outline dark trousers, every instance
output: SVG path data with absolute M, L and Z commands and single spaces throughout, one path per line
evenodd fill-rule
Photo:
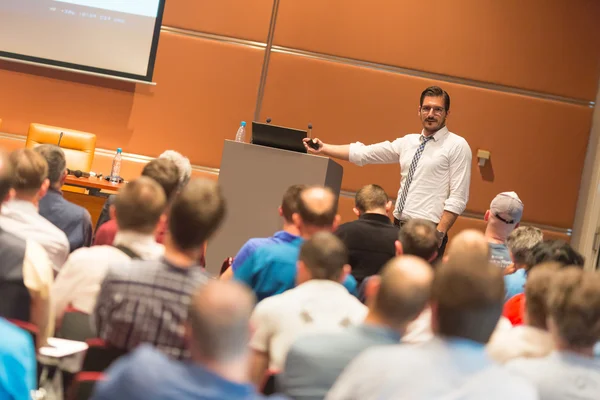
M 432 265 L 437 263 L 442 260 L 448 240 L 448 236 L 446 233 L 443 239 L 442 243 L 438 250 L 438 252 L 436 258 L 432 261 L 431 262 Z M 394 217 L 394 225 L 398 226 L 400 228 L 407 222 L 405 221 L 401 221 Z

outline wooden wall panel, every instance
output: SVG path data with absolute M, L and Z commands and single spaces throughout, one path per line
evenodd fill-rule
M 158 86 L 133 85 L 47 70 L 16 70 L 7 64 L 0 64 L 0 81 L 7 96 L 0 96 L 0 108 L 3 120 L 3 132 L 25 135 L 29 124 L 35 122 L 87 131 L 98 135 L 97 147 L 108 149 L 122 147 L 124 152 L 155 156 L 170 148 L 184 153 L 195 165 L 219 166 L 224 138 L 233 138 L 241 119 L 251 120 L 254 111 L 264 53 L 263 49 L 254 48 L 167 33 L 162 33 L 156 66 L 155 80 Z
M 391 140 L 411 132 L 420 132 L 421 127 L 417 112 L 419 95 L 423 88 L 431 84 L 440 84 L 449 91 L 452 98 L 451 114 L 448 124 L 451 130 L 466 138 L 475 154 L 478 148 L 491 151 L 491 164 L 480 171 L 474 156 L 470 199 L 467 210 L 484 213 L 492 199 L 498 192 L 515 190 L 525 203 L 525 219 L 536 223 L 568 228 L 572 225 L 590 125 L 592 108 L 452 84 L 281 53 L 274 53 L 271 58 L 261 118 L 271 117 L 276 124 L 302 128 L 310 121 L 314 126 L 313 135 L 327 142 L 340 144 L 360 141 L 367 144 L 385 140 Z M 399 184 L 399 165 L 358 167 L 343 162 L 344 170 L 343 189 L 353 191 L 368 183 L 381 184 L 391 196 L 396 197 Z
M 405 0 L 396 1 L 382 0 L 361 1 L 357 0 L 305 0 L 301 1 L 282 1 L 279 7 L 275 39 L 277 45 L 364 60 L 453 76 L 523 88 L 594 101 L 600 70 L 600 52 L 589 50 L 600 48 L 600 2 L 589 0 L 558 1 L 538 0 L 525 1 L 463 0 L 424 3 Z
M 231 37 L 246 39 L 262 42 L 266 42 L 274 0 L 256 0 L 250 1 L 228 0 L 167 0 L 163 21 L 163 25 L 197 31 L 223 35 Z

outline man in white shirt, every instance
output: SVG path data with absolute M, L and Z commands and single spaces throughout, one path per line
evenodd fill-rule
M 5 230 L 0 227 L 0 293 L 2 297 L 0 304 L 0 317 L 12 320 L 18 320 L 31 323 L 38 327 L 37 347 L 41 347 L 46 344 L 46 339 L 52 335 L 54 330 L 54 319 L 51 308 L 50 290 L 53 280 L 53 266 L 45 250 L 37 243 L 31 240 L 25 240 Z M 14 168 L 4 153 L 0 152 L 0 209 L 7 198 L 15 180 Z
M 327 396 L 327 400 L 364 400 L 409 399 L 502 400 L 506 399 L 537 400 L 536 389 L 522 377 L 512 375 L 490 359 L 485 350 L 485 346 L 496 326 L 501 313 L 504 295 L 502 272 L 488 261 L 475 258 L 451 259 L 437 267 L 432 286 L 432 324 L 436 338 L 418 346 L 401 344 L 376 347 L 367 350 L 357 357 L 344 371 Z
M 543 357 L 554 351 L 554 344 L 551 336 L 547 329 L 547 307 L 548 293 L 552 280 L 561 267 L 560 263 L 549 262 L 536 266 L 530 273 L 527 279 L 525 293 L 527 300 L 525 304 L 524 325 L 515 326 L 508 330 L 494 334 L 487 346 L 487 350 L 492 358 L 501 363 L 505 363 L 510 360 L 521 357 L 530 358 Z
M 263 380 L 268 367 L 272 371 L 282 371 L 288 349 L 297 338 L 306 333 L 333 332 L 362 323 L 367 313 L 367 308 L 344 288 L 341 283 L 350 270 L 347 250 L 341 241 L 331 233 L 319 232 L 303 243 L 299 253 L 297 279 L 298 286 L 283 293 L 267 298 L 258 304 L 251 318 L 255 331 L 250 343 L 253 352 L 251 366 L 251 378 L 258 386 Z
M 447 240 L 447 233 L 459 215 L 465 210 L 469 195 L 472 153 L 465 139 L 449 131 L 445 124 L 450 110 L 450 97 L 447 92 L 435 85 L 422 91 L 418 112 L 423 128 L 421 134 L 409 134 L 392 142 L 387 141 L 367 146 L 359 142 L 345 145 L 335 145 L 327 144 L 318 139 L 305 139 L 306 150 L 312 154 L 320 154 L 352 162 L 357 165 L 399 163 L 401 170 L 400 186 L 394 212 L 395 223 L 400 226 L 410 218 L 422 218 L 431 221 L 437 225 L 439 249 L 438 259 L 442 258 Z M 308 145 L 313 144 L 316 150 Z
M 548 295 L 548 326 L 557 349 L 545 357 L 539 358 L 521 358 L 510 361 L 507 365 L 508 369 L 521 375 L 537 386 L 541 400 L 561 400 L 565 399 L 596 400 L 600 397 L 600 358 L 594 358 L 594 346 L 600 339 L 600 272 L 584 271 L 577 267 L 568 267 L 557 272 L 552 280 Z
M 68 305 L 87 314 L 92 314 L 101 285 L 110 266 L 125 264 L 132 258 L 147 260 L 156 260 L 163 255 L 164 247 L 155 241 L 155 231 L 166 207 L 166 197 L 160 185 L 150 178 L 146 177 L 141 177 L 124 186 L 117 195 L 110 211 L 119 228 L 112 246 L 106 245 L 87 248 L 80 248 L 71 254 L 58 275 L 52 290 L 54 301 L 54 308 L 59 321 Z
M 69 243 L 66 234 L 38 213 L 39 200 L 44 197 L 49 188 L 48 167 L 44 158 L 36 152 L 30 149 L 20 149 L 12 152 L 9 157 L 15 171 L 15 179 L 14 186 L 15 194 L 13 199 L 5 203 L 0 214 L 0 227 L 26 240 L 32 240 L 38 243 L 45 249 L 54 265 L 55 272 L 59 271 L 69 255 Z

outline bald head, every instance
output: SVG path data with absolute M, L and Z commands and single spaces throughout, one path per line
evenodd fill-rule
M 336 220 L 337 214 L 337 197 L 330 188 L 315 186 L 306 188 L 301 192 L 298 204 L 298 214 L 300 221 L 298 221 L 301 225 L 320 228 L 325 228 L 333 226 Z
M 409 255 L 394 258 L 385 264 L 380 274 L 380 282 L 378 291 L 370 301 L 370 309 L 393 327 L 403 327 L 418 316 L 425 307 L 430 298 L 431 292 L 431 287 L 434 275 L 432 267 L 421 258 Z
M 486 263 L 490 257 L 489 245 L 485 236 L 481 232 L 474 230 L 464 230 L 457 235 L 450 243 L 448 249 L 445 260 L 461 262 L 465 262 Z
M 11 163 L 9 161 L 7 154 L 0 150 L 0 204 L 8 196 L 9 192 L 13 185 L 14 181 L 14 170 Z
M 247 351 L 250 334 L 250 317 L 255 304 L 255 298 L 252 292 L 244 286 L 234 281 L 211 280 L 197 291 L 192 300 L 189 312 L 189 322 L 191 329 L 192 349 L 193 356 L 203 361 L 228 362 L 244 355 Z

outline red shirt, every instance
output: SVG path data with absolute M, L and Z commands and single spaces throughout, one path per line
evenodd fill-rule
M 117 225 L 116 220 L 110 220 L 100 226 L 97 231 L 94 240 L 93 245 L 112 245 L 118 229 Z M 155 239 L 157 243 L 163 243 L 164 237 L 167 227 L 167 222 L 163 223 L 159 223 L 156 233 Z
M 525 306 L 526 301 L 524 293 L 520 293 L 510 298 L 504 305 L 503 311 L 502 315 L 508 319 L 509 319 L 513 326 L 522 325 Z

